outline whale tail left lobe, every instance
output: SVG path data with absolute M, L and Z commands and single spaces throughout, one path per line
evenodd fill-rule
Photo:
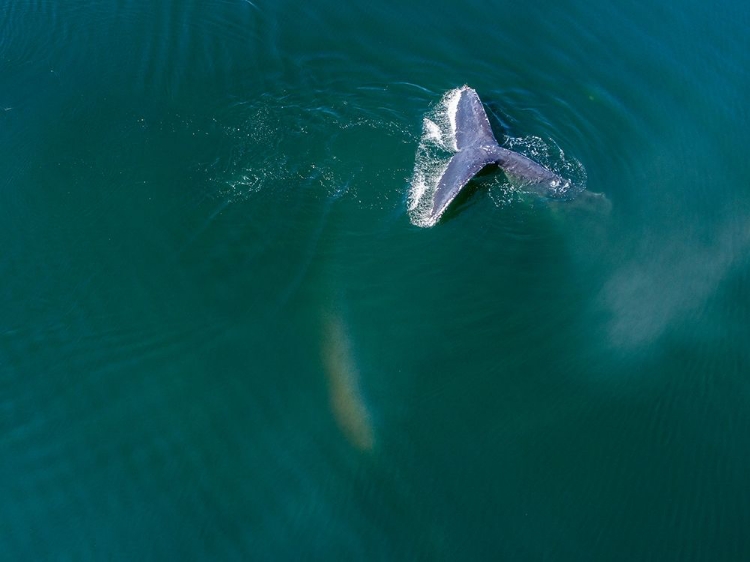
M 483 168 L 496 162 L 496 158 L 492 152 L 485 147 L 476 147 L 458 151 L 450 160 L 439 181 L 433 197 L 433 205 L 429 215 L 432 220 L 437 220 L 465 185 Z

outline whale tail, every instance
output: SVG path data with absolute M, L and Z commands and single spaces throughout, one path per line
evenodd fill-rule
M 570 183 L 545 167 L 518 153 L 500 147 L 492 132 L 485 110 L 475 90 L 466 85 L 457 91 L 457 98 L 451 105 L 450 119 L 456 153 L 450 160 L 438 182 L 433 197 L 433 204 L 430 213 L 431 222 L 436 222 L 465 185 L 481 170 L 490 165 L 497 165 L 508 175 L 530 185 L 533 190 L 552 198 L 564 198 Z

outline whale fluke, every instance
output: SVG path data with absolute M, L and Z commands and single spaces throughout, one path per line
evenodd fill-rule
M 495 138 L 483 106 L 475 90 L 464 85 L 458 92 L 458 99 L 454 103 L 449 116 L 453 135 L 455 152 L 437 183 L 433 198 L 433 203 L 429 218 L 434 224 L 471 178 L 484 168 L 491 165 L 497 165 L 508 175 L 534 186 L 536 191 L 540 191 L 543 195 L 554 198 L 564 198 L 570 183 L 543 166 L 520 154 L 501 147 Z

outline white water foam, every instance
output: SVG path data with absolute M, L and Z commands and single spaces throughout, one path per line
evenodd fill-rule
M 440 178 L 445 170 L 452 155 L 457 152 L 456 137 L 456 116 L 459 98 L 464 87 L 448 91 L 428 114 L 424 117 L 421 137 L 416 151 L 414 171 L 411 178 L 408 202 L 408 212 L 412 224 L 422 227 L 432 227 L 440 219 L 430 215 L 434 193 Z M 557 189 L 553 197 L 563 199 L 573 198 L 586 188 L 586 173 L 582 164 L 574 159 L 567 158 L 561 148 L 555 144 L 550 145 L 539 137 L 531 136 L 522 138 L 506 138 L 502 146 L 527 156 L 569 181 L 567 181 Z M 534 185 L 501 174 L 497 174 L 497 180 L 490 185 L 490 197 L 497 206 L 505 206 L 516 200 L 518 194 L 537 191 Z
M 430 216 L 433 194 L 451 156 L 457 151 L 456 140 L 456 115 L 461 89 L 457 88 L 446 93 L 435 107 L 423 119 L 422 133 L 415 157 L 415 165 L 410 184 L 410 192 L 408 202 L 408 211 L 412 224 L 422 227 L 431 227 L 438 219 Z

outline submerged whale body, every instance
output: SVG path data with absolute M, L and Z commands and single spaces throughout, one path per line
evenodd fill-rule
M 475 90 L 466 85 L 458 90 L 458 97 L 452 108 L 450 119 L 455 152 L 438 181 L 433 197 L 432 204 L 428 219 L 432 223 L 436 222 L 462 189 L 476 174 L 486 167 L 495 165 L 502 169 L 507 175 L 533 186 L 535 190 L 550 198 L 567 198 L 570 182 L 523 155 L 501 147 L 495 138 L 483 106 Z

